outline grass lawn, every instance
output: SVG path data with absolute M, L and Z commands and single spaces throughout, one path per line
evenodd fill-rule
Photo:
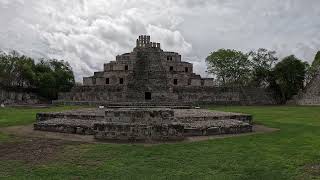
M 165 144 L 152 146 L 111 144 L 74 144 L 63 146 L 53 160 L 37 164 L 30 164 L 17 160 L 0 160 L 0 178 L 53 179 L 273 179 L 320 179 L 320 107 L 297 107 L 279 106 L 277 107 L 213 107 L 209 109 L 238 112 L 253 114 L 256 123 L 282 129 L 279 131 L 266 134 L 260 134 L 190 143 Z M 36 113 L 40 109 L 0 109 L 0 126 L 7 126 L 33 123 Z M 49 109 L 53 111 L 70 108 L 70 107 Z M 0 135 L 0 139 L 6 135 Z
M 41 108 L 28 108 L 24 107 L 18 108 L 13 108 L 7 107 L 9 108 L 0 108 L 0 127 L 14 126 L 17 125 L 24 125 L 33 123 L 35 121 L 36 113 L 39 112 L 50 112 L 66 110 L 70 110 L 79 108 L 81 107 L 73 106 L 68 106 L 62 107 L 61 105 L 61 107 Z

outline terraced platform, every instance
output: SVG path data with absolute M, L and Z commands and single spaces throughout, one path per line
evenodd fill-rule
M 244 114 L 213 111 L 197 109 L 181 109 L 159 108 L 132 108 L 100 109 L 85 109 L 53 113 L 37 113 L 37 121 L 34 125 L 35 130 L 88 135 L 94 135 L 96 139 L 107 140 L 127 140 L 131 141 L 166 140 L 180 140 L 190 136 L 208 136 L 222 134 L 232 134 L 252 132 L 252 116 Z

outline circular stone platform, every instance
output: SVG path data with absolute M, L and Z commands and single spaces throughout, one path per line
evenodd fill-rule
M 234 134 L 252 132 L 252 116 L 244 114 L 213 111 L 197 109 L 181 109 L 159 108 L 122 108 L 120 109 L 85 109 L 62 112 L 54 113 L 37 113 L 37 121 L 34 125 L 35 130 L 87 135 L 94 135 L 95 138 L 101 140 L 117 140 L 140 141 L 152 141 L 157 140 L 161 141 L 168 140 L 182 140 L 187 137 L 198 136 L 207 136 L 223 134 Z

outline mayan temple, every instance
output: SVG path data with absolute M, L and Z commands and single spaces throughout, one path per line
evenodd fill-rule
M 136 45 L 132 52 L 116 56 L 116 60 L 105 64 L 102 72 L 95 72 L 93 76 L 83 78 L 83 86 L 74 87 L 71 92 L 60 94 L 59 99 L 56 103 L 73 104 L 87 104 L 134 103 L 146 103 L 150 104 L 154 103 L 179 104 L 193 103 L 228 104 L 274 104 L 275 102 L 271 96 L 271 94 L 263 89 L 224 88 L 215 86 L 212 78 L 203 78 L 199 75 L 193 72 L 193 64 L 182 61 L 181 55 L 175 52 L 162 51 L 160 43 L 151 42 L 150 36 L 144 35 L 140 35 L 136 41 Z
M 318 71 L 318 72 L 315 76 L 306 87 L 305 90 L 300 92 L 294 99 L 295 103 L 301 105 L 320 105 L 320 71 Z

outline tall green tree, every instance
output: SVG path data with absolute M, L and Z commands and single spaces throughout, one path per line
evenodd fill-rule
M 34 69 L 35 64 L 33 59 L 26 56 L 20 55 L 17 51 L 13 51 L 7 54 L 5 53 L 0 53 L 0 81 L 2 85 L 9 86 L 29 87 L 30 85 L 31 87 L 34 82 L 35 78 Z
M 273 67 L 278 60 L 276 56 L 276 52 L 274 51 L 270 51 L 266 49 L 262 48 L 259 49 L 255 51 L 251 51 L 248 53 L 249 59 L 251 63 L 252 69 L 252 75 L 251 84 L 256 87 L 266 87 L 270 86 L 270 81 L 272 70 Z
M 58 95 L 58 92 L 66 92 L 70 90 L 75 84 L 74 75 L 71 66 L 66 62 L 53 59 L 46 60 L 41 58 L 37 64 L 32 58 L 22 55 L 15 51 L 13 51 L 9 53 L 0 52 L 0 85 L 5 87 L 18 88 L 32 88 L 37 90 L 40 95 L 49 99 L 56 99 Z
M 284 103 L 298 93 L 300 89 L 304 88 L 304 82 L 306 74 L 307 69 L 309 65 L 301 60 L 297 58 L 293 55 L 286 57 L 274 67 L 273 73 L 274 87 L 276 92 L 278 92 L 281 97 L 281 101 Z
M 246 85 L 248 81 L 250 78 L 251 67 L 250 66 L 250 62 L 247 55 L 239 51 L 228 49 L 221 49 L 219 50 L 211 53 L 206 59 L 207 66 L 208 72 L 214 75 L 216 80 L 222 85 Z
M 51 99 L 57 99 L 59 91 L 60 92 L 66 92 L 70 90 L 75 84 L 75 81 L 73 72 L 71 67 L 68 62 L 63 61 L 59 61 L 55 59 L 48 60 L 46 61 L 42 59 L 35 67 L 37 76 L 37 86 L 39 87 L 39 91 L 42 96 L 47 97 Z

